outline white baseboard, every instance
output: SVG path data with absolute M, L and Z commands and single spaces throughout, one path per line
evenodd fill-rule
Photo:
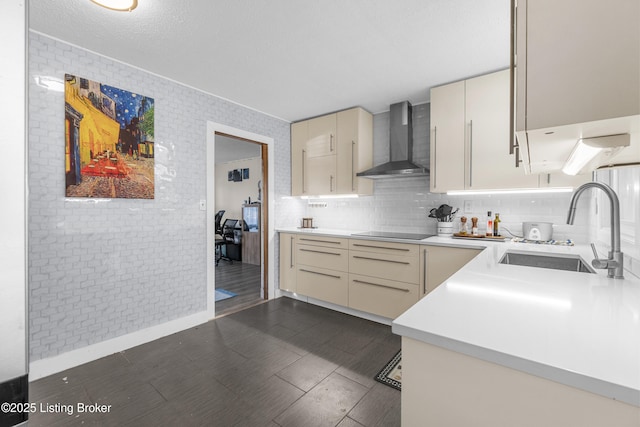
M 30 362 L 29 367 L 29 381 L 33 381 L 101 358 L 169 335 L 201 324 L 210 320 L 207 310 L 198 313 L 130 333 L 48 358 Z

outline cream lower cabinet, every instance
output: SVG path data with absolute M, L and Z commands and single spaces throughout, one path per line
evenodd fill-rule
M 418 245 L 387 242 L 351 239 L 349 246 L 349 307 L 393 319 L 401 314 L 418 301 L 419 297 L 419 289 L 418 285 L 419 275 Z
M 348 302 L 348 243 L 347 239 L 324 237 L 299 236 L 295 247 L 296 261 L 296 284 L 297 293 L 321 300 L 340 305 L 347 306 Z
M 640 407 L 626 403 L 503 366 L 449 350 L 404 336 L 402 340 L 402 367 L 403 375 L 401 399 L 401 412 L 402 425 L 406 427 L 441 426 L 462 426 L 485 427 L 508 426 L 532 427 L 537 426 L 588 427 L 614 426 L 619 427 L 638 427 L 640 418 Z
M 295 253 L 295 243 L 296 235 L 288 233 L 279 233 L 280 241 L 279 254 L 280 258 L 279 281 L 279 289 L 292 292 L 296 292 L 296 276 Z
M 354 274 L 349 274 L 349 307 L 362 311 L 393 319 L 397 317 L 409 308 L 419 300 L 419 289 L 417 284 L 413 284 Z
M 436 288 L 460 269 L 481 252 L 481 249 L 460 248 L 456 247 L 434 246 L 420 245 L 420 266 L 419 270 L 420 274 L 420 297 L 424 296 Z
M 392 319 L 397 317 L 451 276 L 479 253 L 482 249 L 474 249 L 401 243 L 383 241 L 339 238 L 300 234 L 280 233 L 280 289 L 361 311 Z

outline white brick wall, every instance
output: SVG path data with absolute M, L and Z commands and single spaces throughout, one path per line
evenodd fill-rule
M 275 180 L 276 204 L 275 208 L 276 226 L 288 225 L 301 202 L 281 197 L 290 195 L 289 124 L 285 122 L 129 66 L 35 33 L 29 33 L 29 269 L 30 361 L 35 361 L 198 312 L 206 310 L 206 234 L 205 213 L 199 210 L 198 201 L 205 196 L 206 152 L 206 122 L 211 121 L 275 138 L 275 168 L 270 177 Z M 165 147 L 173 156 L 161 166 L 176 169 L 175 179 L 166 180 L 156 179 L 155 200 L 114 199 L 110 200 L 66 199 L 64 193 L 64 94 L 37 86 L 35 76 L 50 76 L 62 81 L 66 72 L 155 98 L 156 111 L 156 145 Z

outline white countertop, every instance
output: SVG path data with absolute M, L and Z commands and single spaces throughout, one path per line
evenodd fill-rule
M 421 241 L 391 240 L 419 244 L 486 248 L 480 254 L 436 289 L 395 320 L 392 325 L 394 333 L 422 341 L 631 404 L 640 407 L 640 279 L 625 271 L 625 280 L 608 279 L 605 270 L 596 270 L 596 274 L 562 271 L 497 263 L 506 250 L 579 255 L 589 264 L 594 257 L 588 245 L 565 246 L 472 240 L 432 237 Z M 353 231 L 281 229 L 285 232 L 298 232 L 354 238 Z

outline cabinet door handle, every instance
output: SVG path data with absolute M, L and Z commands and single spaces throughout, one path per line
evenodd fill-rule
M 294 258 L 293 260 L 294 254 L 294 238 L 292 235 L 290 238 L 290 268 L 293 268 L 294 266 Z
M 434 126 L 434 145 L 433 143 L 434 149 L 433 170 L 433 186 L 435 190 L 437 187 L 437 174 L 436 170 L 437 166 L 437 126 Z
M 469 129 L 470 127 L 469 146 L 469 187 L 473 186 L 472 182 L 473 174 L 473 122 L 474 121 L 470 120 L 470 124 Z
M 428 260 L 428 250 L 424 248 L 423 259 L 423 292 L 425 296 L 427 292 L 427 276 L 428 266 L 427 268 Z
M 390 289 L 407 293 L 411 291 L 408 289 L 402 288 L 398 288 L 386 285 L 370 282 L 353 279 L 353 282 L 358 283 L 369 285 Z
M 377 261 L 384 262 L 399 264 L 406 265 L 410 265 L 410 263 L 408 262 L 392 260 L 378 258 L 366 257 L 361 256 L 353 255 L 353 258 L 360 259 Z
M 334 176 L 332 175 L 330 175 L 330 192 L 331 192 L 335 191 L 333 190 L 333 186 Z
M 355 141 L 352 140 L 351 154 L 352 166 L 351 176 L 352 186 L 352 191 L 355 191 L 355 176 L 356 172 L 355 161 Z
M 515 145 L 515 166 L 516 168 L 520 167 L 520 151 L 519 153 L 520 148 L 519 145 Z
M 306 150 L 303 149 L 302 152 L 302 192 L 304 193 L 306 192 L 305 187 L 305 164 Z
M 517 63 L 516 53 L 517 39 L 516 28 L 517 30 L 517 8 L 516 1 L 511 1 L 511 19 L 510 26 L 511 24 L 510 53 L 510 97 L 509 144 L 509 153 L 510 155 L 514 154 L 515 148 L 515 80 L 516 76 L 515 75 Z
M 334 138 L 333 134 L 330 134 L 330 152 L 333 152 L 334 151 L 333 146 L 333 138 Z
M 301 248 L 300 251 L 316 253 L 332 255 L 338 256 L 342 255 L 340 253 L 336 253 L 323 251 L 316 250 L 306 249 Z
M 308 241 L 321 243 L 340 244 L 342 243 L 338 241 L 319 240 L 317 239 L 304 238 L 300 238 L 301 241 Z
M 354 243 L 353 246 L 380 249 L 390 250 L 403 251 L 409 251 L 409 249 L 405 248 L 400 248 L 388 247 L 371 245 L 361 244 Z
M 300 269 L 299 271 L 325 276 L 334 278 L 339 279 L 341 278 L 341 276 L 324 273 L 308 270 L 304 269 Z

